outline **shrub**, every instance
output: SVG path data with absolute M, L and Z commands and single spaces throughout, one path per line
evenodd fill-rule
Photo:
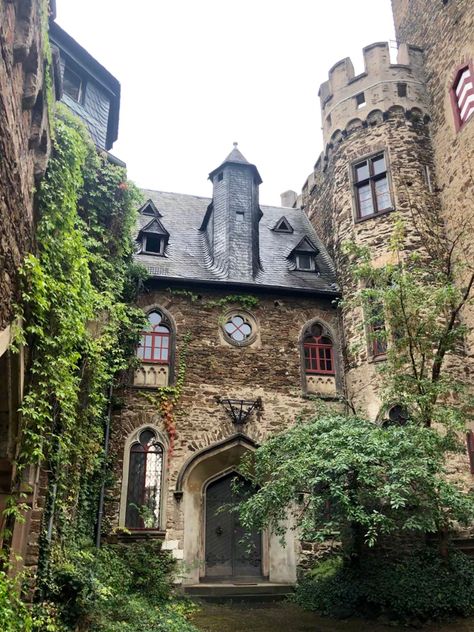
M 357 567 L 346 566 L 339 560 L 330 564 L 326 561 L 319 563 L 298 586 L 294 599 L 304 607 L 330 616 L 345 617 L 355 614 L 384 615 L 402 622 L 418 622 L 455 616 L 468 616 L 474 614 L 474 562 L 460 552 L 452 551 L 446 561 L 434 550 L 423 548 L 404 560 L 367 559 Z
M 173 584 L 176 562 L 168 552 L 161 551 L 161 543 L 151 542 L 105 546 L 99 550 L 85 547 L 56 551 L 53 556 L 47 582 L 43 586 L 43 592 L 47 598 L 57 604 L 64 622 L 71 629 L 78 627 L 96 632 L 196 632 L 195 628 L 185 619 L 192 609 L 188 603 L 174 599 Z

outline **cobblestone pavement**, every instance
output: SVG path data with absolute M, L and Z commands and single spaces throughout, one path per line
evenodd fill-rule
M 407 628 L 374 622 L 353 619 L 339 621 L 326 618 L 304 611 L 294 604 L 286 603 L 221 605 L 203 603 L 200 610 L 193 618 L 193 623 L 203 632 L 407 632 Z M 436 624 L 421 628 L 423 632 L 474 632 L 474 619 L 470 619 L 448 624 Z

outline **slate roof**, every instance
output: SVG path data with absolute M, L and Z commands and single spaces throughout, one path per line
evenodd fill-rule
M 253 282 L 244 282 L 247 287 L 310 291 L 334 295 L 338 293 L 333 264 L 329 255 L 303 211 L 299 209 L 266 206 L 260 205 L 263 215 L 259 225 L 260 256 L 261 268 L 257 273 Z M 211 199 L 197 196 L 149 190 L 141 190 L 146 200 L 151 199 L 161 215 L 160 221 L 170 235 L 165 256 L 155 256 L 147 254 L 135 254 L 136 260 L 147 268 L 150 276 L 163 279 L 198 282 L 211 282 L 226 284 L 241 284 L 239 278 L 225 275 L 213 266 L 212 257 L 205 234 L 200 228 Z M 291 262 L 288 258 L 304 237 L 308 237 L 318 250 L 316 262 L 319 273 L 292 270 Z M 293 228 L 293 233 L 275 232 L 273 228 L 284 213 Z M 137 235 L 150 221 L 150 215 L 140 215 L 138 220 Z

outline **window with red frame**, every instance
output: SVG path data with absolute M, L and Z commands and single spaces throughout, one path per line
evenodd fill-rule
M 305 367 L 306 374 L 324 374 L 335 375 L 335 370 L 333 343 L 330 337 L 325 333 L 320 325 L 313 325 L 304 338 L 303 346 Z
M 145 429 L 140 434 L 137 442 L 133 443 L 130 449 L 125 526 L 131 529 L 157 529 L 160 525 L 161 496 L 163 469 L 163 448 L 157 440 L 155 432 L 150 429 Z
M 474 71 L 473 64 L 469 63 L 459 69 L 457 73 L 451 89 L 451 99 L 454 112 L 456 130 L 459 130 L 474 114 Z
M 143 331 L 137 353 L 138 357 L 144 362 L 165 364 L 169 364 L 170 360 L 170 348 L 171 330 L 168 322 L 161 312 L 154 311 L 148 314 L 148 325 L 145 331 Z

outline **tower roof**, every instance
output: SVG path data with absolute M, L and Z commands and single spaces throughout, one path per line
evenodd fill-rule
M 248 162 L 238 148 L 238 143 L 234 141 L 232 150 L 220 165 L 209 174 L 209 179 L 213 179 L 214 175 L 225 166 L 229 164 L 244 165 L 248 167 L 253 170 L 257 180 L 257 184 L 261 184 L 262 180 L 257 168 L 254 164 Z

